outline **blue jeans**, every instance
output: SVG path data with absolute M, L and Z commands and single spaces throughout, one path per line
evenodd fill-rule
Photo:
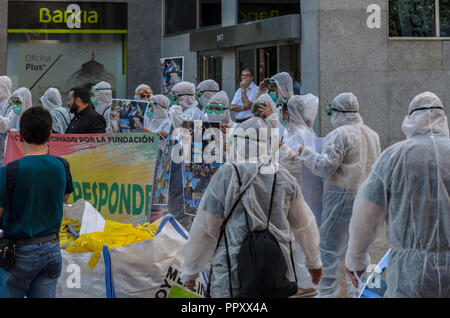
M 50 241 L 39 244 L 26 246 L 16 249 L 16 257 L 14 266 L 8 271 L 0 269 L 0 298 L 34 298 L 55 298 L 57 281 L 61 273 L 62 267 L 62 259 L 60 249 L 59 242 Z

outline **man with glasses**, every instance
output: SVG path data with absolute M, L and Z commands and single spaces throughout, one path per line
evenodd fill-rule
M 235 94 L 230 107 L 230 111 L 237 112 L 235 117 L 237 123 L 241 123 L 252 117 L 251 109 L 254 99 L 255 95 L 258 90 L 258 86 L 253 82 L 254 78 L 252 70 L 250 68 L 246 68 L 242 71 L 240 87 Z

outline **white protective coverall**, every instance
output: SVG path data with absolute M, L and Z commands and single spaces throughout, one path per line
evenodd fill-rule
M 1 116 L 5 117 L 7 112 L 9 98 L 11 97 L 12 82 L 10 78 L 7 76 L 0 76 L 0 116 Z
M 441 297 L 450 298 L 450 194 L 450 144 L 448 122 L 441 100 L 434 93 L 426 92 L 414 98 L 409 107 L 409 114 L 405 118 L 401 128 L 408 139 L 397 143 L 386 149 L 375 164 L 369 176 L 359 190 L 355 202 L 351 219 L 349 244 L 346 256 L 346 267 L 352 271 L 365 271 L 370 261 L 367 256 L 368 248 L 375 239 L 380 226 L 386 222 L 388 242 L 391 249 L 386 280 L 387 286 L 385 297 L 418 298 Z
M 197 100 L 202 109 L 204 115 L 205 111 L 205 108 L 208 103 L 210 103 L 210 99 L 216 94 L 221 91 L 218 83 L 212 79 L 208 79 L 199 83 L 197 86 Z
M 315 215 L 317 223 L 320 227 L 320 222 L 322 211 L 323 179 L 315 175 L 307 168 L 303 164 L 299 158 L 298 149 L 302 146 L 310 146 L 315 152 L 320 153 L 322 146 L 322 139 L 317 137 L 312 128 L 318 111 L 319 101 L 318 97 L 308 93 L 308 95 L 294 96 L 290 98 L 288 104 L 289 122 L 283 140 L 285 144 L 280 149 L 280 162 L 296 179 L 301 188 L 304 199 Z M 308 289 L 314 288 L 310 275 L 304 264 L 304 255 L 299 245 L 296 246 L 299 248 L 299 257 L 297 261 L 298 269 L 299 288 Z
M 211 180 L 202 199 L 193 224 L 191 230 L 189 239 L 185 246 L 184 253 L 185 259 L 182 265 L 181 281 L 186 282 L 197 277 L 200 272 L 207 270 L 208 262 L 212 263 L 212 276 L 210 280 L 210 289 L 212 298 L 223 298 L 230 297 L 229 280 L 226 251 L 224 239 L 220 243 L 216 252 L 215 249 L 220 233 L 221 224 L 231 211 L 232 206 L 239 196 L 240 192 L 248 187 L 241 200 L 229 220 L 225 229 L 228 237 L 231 266 L 233 295 L 238 295 L 239 287 L 236 258 L 247 232 L 244 205 L 248 213 L 250 230 L 264 229 L 266 225 L 274 175 L 269 173 L 265 174 L 257 172 L 259 167 L 266 168 L 270 165 L 268 156 L 255 157 L 245 150 L 256 146 L 257 142 L 250 133 L 250 138 L 245 141 L 245 131 L 252 128 L 257 129 L 267 127 L 263 120 L 259 118 L 251 118 L 240 125 L 242 132 L 239 128 L 234 131 L 238 137 L 232 140 L 244 139 L 233 143 L 238 163 L 247 160 L 251 162 L 236 164 L 243 187 L 239 188 L 238 177 L 231 162 L 224 164 L 215 174 Z M 314 216 L 309 208 L 305 203 L 296 181 L 285 168 L 277 165 L 278 169 L 272 210 L 277 212 L 271 216 L 270 230 L 279 242 L 288 267 L 287 279 L 294 281 L 294 272 L 291 261 L 290 242 L 297 240 L 302 246 L 305 252 L 307 268 L 320 268 L 321 264 L 318 246 L 319 239 L 317 227 Z
M 154 104 L 153 110 L 153 114 L 151 118 L 149 118 L 149 112 L 151 112 L 152 106 L 151 102 L 148 106 L 145 113 L 144 122 L 144 127 L 152 132 L 157 133 L 161 131 L 165 131 L 165 132 L 169 133 L 171 128 L 171 121 L 169 117 L 169 113 L 170 101 L 166 96 L 162 95 L 153 95 L 150 99 Z
M 206 121 L 206 119 L 203 115 L 202 112 L 198 106 L 198 103 L 195 97 L 195 84 L 188 82 L 182 82 L 175 85 L 172 90 L 173 92 L 178 94 L 178 105 L 182 107 L 184 116 L 186 121 L 190 121 L 199 120 Z
M 106 132 L 112 132 L 110 115 L 112 100 L 112 90 L 111 85 L 107 82 L 103 81 L 95 85 L 94 92 L 94 96 L 97 101 L 97 106 L 95 106 L 95 110 L 105 118 L 106 124 Z
M 61 95 L 58 89 L 54 88 L 49 88 L 40 99 L 43 106 L 47 111 L 49 111 L 52 117 L 52 130 L 59 134 L 64 134 L 71 121 L 73 117 L 68 108 L 62 106 L 62 102 Z
M 286 72 L 282 72 L 275 75 L 270 78 L 272 80 L 276 83 L 277 89 L 277 94 L 279 99 L 284 98 L 287 102 L 293 95 L 294 97 L 293 82 L 292 77 Z M 268 90 L 261 90 L 259 87 L 258 90 L 255 96 L 255 99 L 259 97 L 259 96 L 263 94 L 268 93 Z
M 1 116 L 5 117 L 8 110 L 9 103 L 9 99 L 11 95 L 12 82 L 10 78 L 7 76 L 0 76 L 0 116 Z M 3 132 L 0 132 L 0 165 L 2 165 L 4 160 L 4 153 L 7 134 Z
M 334 99 L 333 104 L 336 111 L 332 112 L 331 121 L 336 128 L 324 138 L 322 154 L 319 154 L 310 147 L 305 147 L 300 157 L 304 164 L 312 173 L 324 178 L 323 206 L 321 224 L 319 228 L 320 232 L 320 247 L 323 266 L 323 277 L 318 286 L 318 297 L 338 297 L 340 290 L 339 280 L 341 276 L 340 263 L 340 257 L 344 256 L 347 248 L 348 238 L 348 229 L 354 201 L 358 188 L 368 176 L 373 165 L 381 152 L 378 134 L 364 124 L 359 112 L 359 104 L 355 95 L 351 93 L 342 93 Z M 348 296 L 355 296 L 356 292 L 349 283 Z
M 10 129 L 17 131 L 20 129 L 19 124 L 21 115 L 28 109 L 32 107 L 32 97 L 31 93 L 29 89 L 24 87 L 22 87 L 13 92 L 10 98 L 17 97 L 20 99 L 22 107 L 21 113 L 17 116 L 12 110 L 12 104 L 7 113 L 6 116 L 0 116 L 0 132 L 6 133 Z

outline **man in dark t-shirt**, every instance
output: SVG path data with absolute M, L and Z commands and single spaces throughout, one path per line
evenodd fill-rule
M 0 226 L 3 230 L 5 238 L 16 241 L 16 253 L 15 264 L 7 271 L 0 268 L 0 297 L 27 298 L 48 298 L 55 297 L 57 280 L 61 273 L 62 263 L 58 237 L 63 215 L 63 204 L 73 191 L 72 179 L 67 161 L 63 159 L 48 154 L 48 143 L 51 133 L 52 119 L 48 111 L 40 107 L 33 107 L 23 113 L 20 122 L 20 134 L 24 147 L 24 157 L 18 160 L 16 179 L 14 190 L 11 194 L 7 193 L 7 166 L 0 167 Z M 9 209 L 5 211 L 6 201 L 8 195 L 10 199 Z

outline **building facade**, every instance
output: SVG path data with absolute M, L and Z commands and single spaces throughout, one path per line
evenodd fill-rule
M 324 109 L 338 93 L 351 91 L 358 97 L 364 122 L 379 133 L 383 149 L 403 138 L 401 125 L 412 97 L 424 91 L 433 91 L 441 98 L 448 112 L 450 101 L 450 0 L 158 0 L 98 1 L 91 3 L 120 6 L 111 9 L 99 8 L 99 21 L 102 12 L 115 18 L 110 21 L 104 21 L 102 26 L 87 28 L 91 32 L 93 28 L 119 31 L 123 33 L 77 33 L 51 34 L 45 37 L 37 31 L 21 32 L 20 19 L 13 19 L 18 13 L 8 14 L 8 9 L 17 11 L 17 6 L 47 8 L 51 11 L 54 24 L 60 20 L 51 5 L 67 6 L 71 4 L 87 5 L 84 19 L 89 22 L 89 11 L 95 11 L 95 7 L 89 7 L 89 1 L 12 1 L 0 0 L 0 73 L 9 75 L 16 81 L 31 86 L 43 71 L 26 72 L 28 51 L 33 51 L 38 58 L 51 56 L 50 63 L 60 55 L 52 47 L 64 42 L 66 46 L 61 54 L 80 56 L 73 64 L 78 67 L 66 71 L 71 79 L 87 73 L 106 78 L 115 77 L 117 97 L 132 97 L 135 87 L 142 82 L 150 84 L 157 93 L 163 91 L 160 58 L 183 57 L 183 79 L 196 83 L 209 78 L 215 79 L 228 94 L 231 100 L 239 85 L 241 69 L 251 67 L 254 71 L 256 85 L 262 79 L 283 71 L 289 72 L 302 86 L 302 94 L 312 93 L 320 97 L 320 112 L 314 128 L 323 137 L 333 129 Z M 48 22 L 43 28 L 62 28 Z M 46 76 L 52 79 L 51 69 Z M 50 18 L 44 14 L 44 22 Z
M 57 87 L 63 95 L 63 104 L 66 99 L 64 95 L 73 87 L 87 83 L 95 84 L 102 80 L 110 82 L 113 88 L 113 97 L 132 98 L 136 87 L 143 82 L 158 89 L 161 85 L 160 69 L 161 41 L 162 31 L 161 16 L 162 4 L 161 0 L 61 1 L 29 1 L 0 0 L 0 73 L 9 75 L 13 81 L 13 88 L 24 86 L 32 88 L 33 102 L 39 104 L 39 98 L 48 87 Z M 71 20 L 71 11 L 77 16 Z

